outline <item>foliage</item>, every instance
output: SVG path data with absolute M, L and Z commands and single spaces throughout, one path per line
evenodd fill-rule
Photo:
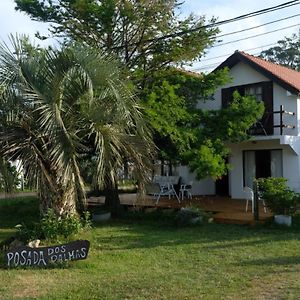
M 186 161 L 189 166 L 193 172 L 196 172 L 196 174 L 199 179 L 202 178 L 212 177 L 215 178 L 221 177 L 224 173 L 230 166 L 226 163 L 226 158 L 230 152 L 219 139 L 214 141 L 207 139 L 203 144 L 199 146 L 199 149 L 194 149 L 187 151 L 184 155 Z
M 202 27 L 206 22 L 205 16 L 199 17 L 192 15 L 185 18 L 179 17 L 178 12 L 182 3 L 176 0 L 168 0 L 164 1 L 156 0 L 127 0 L 123 1 L 113 0 L 104 0 L 100 2 L 96 0 L 83 1 L 79 0 L 59 0 L 54 2 L 47 0 L 15 0 L 17 10 L 23 11 L 35 20 L 49 23 L 52 35 L 66 37 L 73 40 L 81 41 L 105 51 L 114 53 L 131 69 L 137 70 L 137 73 L 143 72 L 142 77 L 148 77 L 151 71 L 167 65 L 193 61 L 201 57 L 205 48 L 213 43 L 218 29 L 213 27 L 207 28 Z M 194 31 L 177 36 L 172 35 L 194 28 Z M 165 35 L 169 35 L 169 38 L 161 39 Z M 214 23 L 214 18 L 209 22 Z
M 282 40 L 277 41 L 278 45 L 261 52 L 260 56 L 268 60 L 294 69 L 300 71 L 300 31 L 296 34 L 294 34 L 290 37 L 286 37 Z
M 82 226 L 81 223 L 80 218 L 76 215 L 58 218 L 57 217 L 53 210 L 48 210 L 48 213 L 42 218 L 41 223 L 41 229 L 43 234 L 46 239 L 55 239 L 60 236 L 68 237 L 78 233 Z
M 299 204 L 300 200 L 300 194 L 292 191 L 287 185 L 287 179 L 281 178 L 270 177 L 268 178 L 261 178 L 257 180 L 259 190 L 263 199 L 265 200 L 266 204 L 272 211 L 274 213 L 278 215 L 292 215 L 296 212 L 297 208 L 297 204 Z
M 232 105 L 230 109 L 222 113 L 202 112 L 198 109 L 197 104 L 199 100 L 210 101 L 216 88 L 229 80 L 227 70 L 223 70 L 206 75 L 178 70 L 177 67 L 187 65 L 202 58 L 207 48 L 213 44 L 219 30 L 215 27 L 202 25 L 213 25 L 216 19 L 206 20 L 204 16 L 198 17 L 191 15 L 184 18 L 177 13 L 180 9 L 182 2 L 175 0 L 160 1 L 136 0 L 119 1 L 115 0 L 105 0 L 100 2 L 95 0 L 84 1 L 78 0 L 60 0 L 55 2 L 47 0 L 15 0 L 17 10 L 23 11 L 35 20 L 50 23 L 52 36 L 65 36 L 68 42 L 75 40 L 90 44 L 102 50 L 112 53 L 126 64 L 130 76 L 145 107 L 145 114 L 154 132 L 154 142 L 159 150 L 158 155 L 160 159 L 174 162 L 192 162 L 193 168 L 197 169 L 198 178 L 209 176 L 218 177 L 225 173 L 227 164 L 223 161 L 228 151 L 221 144 L 225 141 L 241 140 L 247 137 L 246 131 L 256 120 L 256 116 L 260 116 L 260 106 L 252 101 L 248 110 L 246 101 L 241 101 L 242 107 Z M 205 155 L 202 159 L 199 155 Z
M 224 84 L 228 81 L 227 70 L 223 70 L 218 72 L 207 75 L 202 75 L 172 68 L 158 71 L 153 75 L 152 79 L 148 81 L 144 88 L 141 96 L 145 103 L 145 112 L 151 125 L 154 130 L 154 135 L 156 144 L 160 150 L 160 157 L 164 159 L 173 160 L 180 160 L 183 152 L 190 147 L 197 138 L 197 126 L 202 126 L 199 122 L 199 113 L 201 112 L 197 107 L 198 101 L 211 101 L 212 93 L 219 84 Z
M 240 142 L 249 138 L 247 131 L 257 120 L 262 117 L 264 111 L 264 107 L 263 103 L 259 103 L 252 97 L 242 97 L 236 91 L 233 96 L 233 100 L 227 108 L 218 110 L 198 111 L 198 123 L 192 125 L 197 126 L 194 130 L 196 137 L 194 141 L 186 150 L 183 154 L 183 159 L 190 167 L 192 171 L 195 171 L 198 178 L 203 178 L 210 177 L 217 178 L 223 175 L 230 167 L 226 162 L 229 152 L 226 143 L 235 142 Z
M 20 183 L 19 174 L 17 170 L 16 166 L 12 165 L 12 163 L 2 157 L 1 159 L 0 157 L 0 191 L 3 191 L 7 193 L 11 193 L 11 192 L 15 191 Z
M 47 214 L 38 222 L 24 223 L 16 226 L 17 230 L 17 238 L 26 243 L 31 240 L 38 239 L 42 239 L 57 240 L 62 237 L 66 238 L 77 234 L 83 229 L 91 229 L 91 223 L 90 214 L 86 211 L 81 218 L 77 215 L 66 216 L 58 217 L 53 210 L 49 209 Z
M 122 165 L 124 154 L 134 162 L 138 178 L 142 183 L 147 173 L 147 167 L 152 147 L 151 139 L 140 108 L 130 88 L 130 84 L 124 76 L 118 63 L 110 57 L 92 49 L 80 46 L 71 48 L 39 50 L 28 52 L 21 39 L 12 38 L 13 51 L 2 44 L 0 48 L 0 83 L 3 88 L 0 97 L 0 143 L 2 156 L 20 160 L 28 177 L 38 179 L 39 194 L 41 198 L 41 212 L 46 213 L 50 207 L 58 216 L 74 214 L 76 206 L 77 211 L 84 211 L 85 194 L 80 165 L 82 155 L 92 153 L 96 158 L 96 181 L 99 186 L 114 184 L 117 169 Z
M 207 218 L 207 214 L 203 211 L 201 209 L 192 207 L 187 207 L 189 208 L 184 208 L 180 209 L 176 216 L 175 221 L 177 226 L 181 227 L 185 226 L 198 225 L 205 223 L 204 222 Z
M 170 69 L 166 71 L 157 72 L 144 90 L 145 94 L 146 115 L 154 130 L 155 143 L 160 150 L 160 158 L 172 161 L 179 161 L 189 165 L 192 171 L 196 171 L 198 178 L 212 177 L 216 178 L 222 176 L 229 167 L 225 160 L 229 152 L 224 143 L 229 142 L 239 142 L 249 138 L 247 131 L 263 114 L 264 106 L 251 97 L 241 97 L 238 93 L 234 93 L 233 102 L 225 109 L 204 111 L 198 108 L 198 101 L 213 101 L 212 94 L 218 85 L 222 85 L 229 80 L 227 70 L 223 70 L 207 75 L 194 74 L 174 69 Z

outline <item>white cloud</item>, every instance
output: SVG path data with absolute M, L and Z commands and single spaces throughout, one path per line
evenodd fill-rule
M 8 36 L 11 34 L 15 35 L 16 33 L 30 35 L 31 39 L 37 41 L 34 34 L 38 31 L 46 35 L 48 26 L 43 23 L 32 21 L 28 16 L 23 13 L 14 10 L 15 4 L 13 0 L 0 0 L 0 39 L 6 42 L 8 41 Z M 38 40 L 38 44 L 50 44 L 54 42 L 50 40 L 46 42 L 42 42 Z

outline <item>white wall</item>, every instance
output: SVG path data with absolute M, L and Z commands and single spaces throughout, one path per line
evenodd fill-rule
M 195 173 L 190 172 L 188 167 L 186 166 L 178 166 L 174 168 L 174 175 L 181 176 L 183 184 L 184 183 L 188 183 L 192 181 L 193 181 L 192 190 L 192 195 L 214 195 L 215 193 L 215 184 L 213 180 L 209 178 L 201 180 L 200 181 L 196 179 L 196 177 Z
M 248 150 L 256 150 L 277 149 L 282 149 L 283 171 L 283 177 L 287 178 L 288 184 L 292 189 L 296 191 L 300 191 L 300 177 L 299 172 L 300 168 L 299 160 L 299 156 L 291 149 L 289 145 L 281 145 L 279 139 L 275 140 L 259 141 L 250 141 L 230 146 L 231 152 L 231 159 L 232 169 L 229 174 L 231 181 L 231 197 L 237 199 L 244 198 L 243 185 L 243 151 Z
M 243 187 L 243 150 L 282 149 L 283 163 L 283 176 L 288 179 L 289 186 L 296 191 L 300 191 L 300 160 L 298 155 L 292 149 L 289 145 L 282 145 L 278 136 L 277 140 L 262 140 L 257 138 L 252 141 L 247 142 L 230 146 L 231 152 L 229 160 L 232 168 L 229 172 L 229 191 L 232 198 L 244 198 Z M 229 74 L 232 78 L 231 82 L 221 87 L 215 92 L 213 101 L 199 102 L 198 107 L 204 109 L 220 109 L 222 105 L 221 90 L 228 87 L 257 83 L 271 80 L 266 77 L 245 63 L 241 62 L 232 67 Z M 283 124 L 294 125 L 296 129 L 283 129 L 283 135 L 300 136 L 300 103 L 300 98 L 292 94 L 277 84 L 273 82 L 273 107 L 274 111 L 280 110 L 280 105 L 284 105 L 284 110 L 296 113 L 295 116 L 284 115 L 283 120 Z M 215 184 L 213 180 L 205 180 L 198 183 L 195 187 L 195 192 L 201 194 L 211 194 L 215 193 Z M 280 125 L 280 118 L 279 114 L 274 114 L 274 125 Z M 274 127 L 274 135 L 279 135 L 280 129 Z M 185 175 L 188 178 L 194 178 L 192 174 L 188 175 L 188 169 L 183 172 L 187 172 Z
M 295 116 L 285 114 L 283 117 L 283 123 L 289 125 L 295 126 L 295 129 L 291 129 L 285 128 L 283 130 L 283 135 L 299 135 L 298 124 L 299 113 L 298 112 L 299 108 L 298 103 L 297 96 L 289 93 L 284 89 L 280 86 L 274 82 L 273 87 L 273 103 L 274 111 L 280 110 L 280 105 L 284 105 L 284 110 L 295 113 Z M 280 125 L 280 115 L 275 113 L 274 118 L 274 125 Z M 274 135 L 280 135 L 280 128 L 274 128 Z
M 204 109 L 220 109 L 222 104 L 221 93 L 221 89 L 229 87 L 257 83 L 265 81 L 271 81 L 269 79 L 246 64 L 241 62 L 232 67 L 230 71 L 230 75 L 232 79 L 231 82 L 221 87 L 215 92 L 213 101 L 199 102 L 197 107 Z M 296 116 L 284 115 L 283 120 L 284 124 L 293 125 L 297 128 L 293 129 L 284 129 L 283 134 L 290 135 L 300 135 L 298 128 L 300 125 L 300 99 L 297 99 L 297 96 L 289 93 L 283 88 L 277 84 L 273 82 L 273 105 L 274 111 L 278 111 L 280 109 L 280 105 L 284 105 L 284 109 L 288 111 L 296 113 Z M 280 125 L 280 118 L 279 114 L 274 114 L 274 125 Z M 278 135 L 280 132 L 280 128 L 274 128 L 274 135 Z

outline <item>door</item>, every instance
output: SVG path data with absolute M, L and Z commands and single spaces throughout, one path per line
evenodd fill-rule
M 260 151 L 255 151 L 255 158 L 256 174 L 256 178 L 264 178 L 271 177 L 271 151 L 269 150 L 258 150 Z
M 223 196 L 229 196 L 229 176 L 227 171 L 221 178 L 217 179 L 215 184 L 216 190 L 216 195 Z M 227 157 L 225 161 L 227 165 L 228 163 L 228 159 Z
M 221 178 L 216 180 L 216 195 L 223 196 L 229 196 L 229 179 L 228 172 L 227 174 L 222 176 Z
M 252 150 L 243 152 L 243 178 L 244 186 L 253 187 L 253 182 L 255 178 L 279 177 L 283 177 L 282 158 L 282 150 L 279 150 Z

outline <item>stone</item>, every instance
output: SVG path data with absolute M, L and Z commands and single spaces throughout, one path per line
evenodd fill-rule
M 10 250 L 24 246 L 24 243 L 21 241 L 17 239 L 15 239 L 10 243 L 9 248 Z
M 35 239 L 37 240 L 30 241 L 28 244 L 29 247 L 34 248 L 38 248 L 40 243 L 40 240 L 39 239 Z

